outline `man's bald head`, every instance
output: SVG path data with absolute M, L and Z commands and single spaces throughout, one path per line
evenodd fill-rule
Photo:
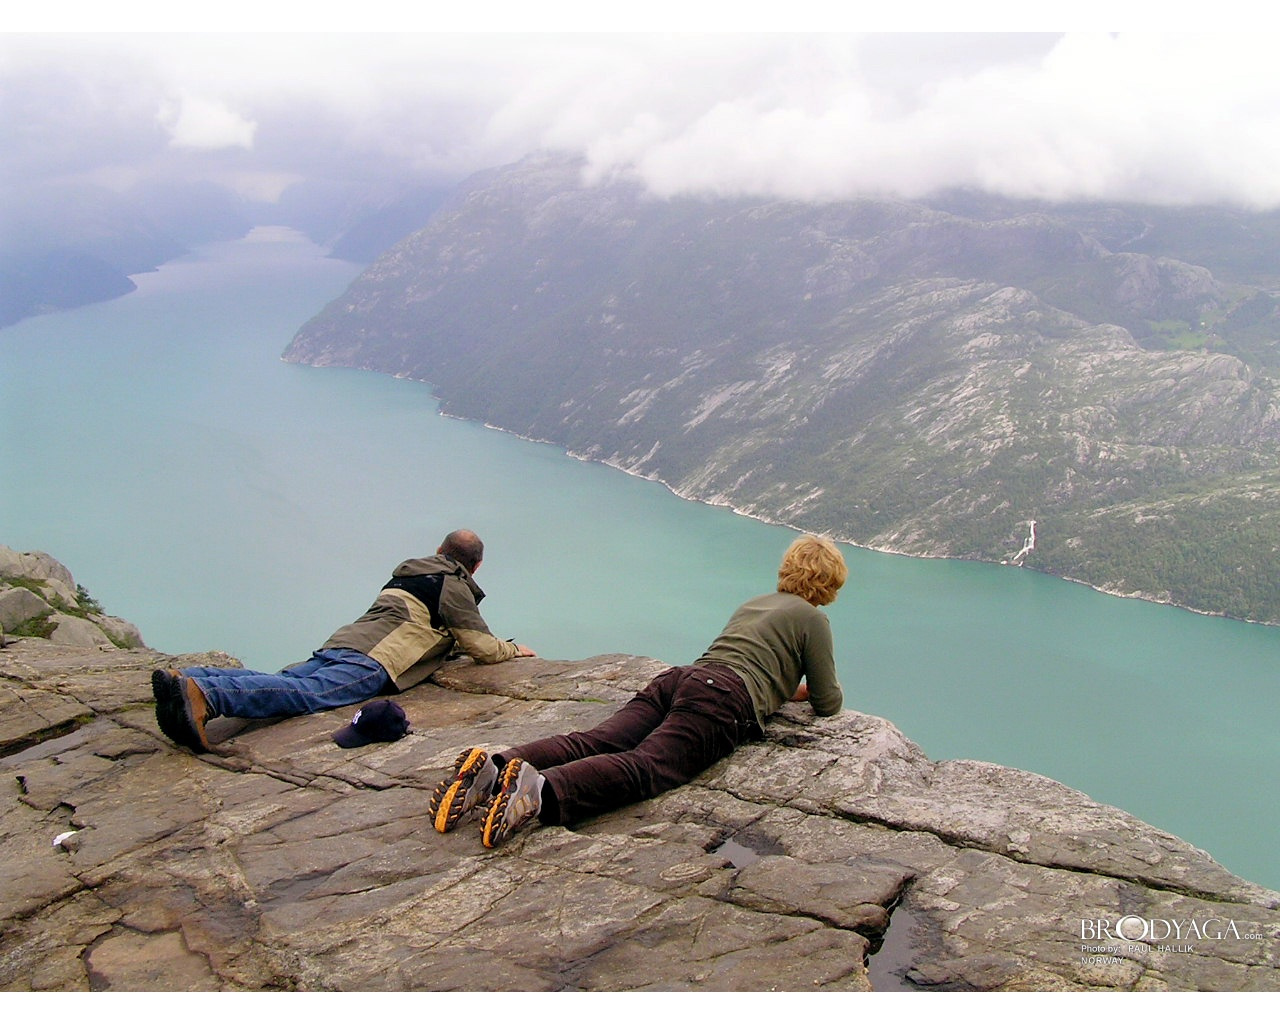
M 438 549 L 438 553 L 453 558 L 465 567 L 469 573 L 473 573 L 483 558 L 484 550 L 483 543 L 477 534 L 470 530 L 458 529 L 448 534 Z

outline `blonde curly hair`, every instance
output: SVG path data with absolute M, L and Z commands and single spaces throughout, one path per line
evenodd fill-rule
M 806 534 L 796 539 L 785 553 L 778 571 L 777 591 L 796 594 L 816 606 L 828 605 L 834 601 L 848 577 L 848 568 L 837 546 L 827 538 Z

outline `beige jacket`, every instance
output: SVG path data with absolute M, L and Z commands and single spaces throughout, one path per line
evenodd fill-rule
M 432 675 L 449 657 L 462 652 L 481 664 L 499 663 L 518 656 L 517 644 L 494 636 L 477 609 L 485 595 L 462 564 L 443 554 L 403 561 L 366 613 L 357 621 L 336 631 L 321 647 L 357 650 L 378 661 L 387 671 L 397 691 L 408 689 Z

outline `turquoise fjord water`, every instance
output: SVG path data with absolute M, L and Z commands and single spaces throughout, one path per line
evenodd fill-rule
M 738 601 L 768 588 L 791 531 L 676 497 L 660 485 L 566 457 L 562 450 L 439 415 L 429 386 L 369 373 L 287 365 L 278 357 L 299 325 L 341 291 L 360 268 L 331 259 L 291 231 L 261 228 L 239 241 L 215 245 L 137 278 L 138 291 L 107 304 L 36 318 L 0 331 L 0 544 L 55 554 L 108 610 L 138 623 L 149 645 L 172 652 L 226 649 L 256 667 L 272 668 L 302 658 L 335 627 L 358 615 L 400 558 L 433 550 L 446 530 L 464 524 L 479 530 L 489 549 L 477 579 L 490 595 L 483 608 L 491 627 L 557 659 L 621 651 L 682 663 L 697 656 Z M 974 757 L 1049 775 L 1189 840 L 1250 880 L 1280 888 L 1280 814 L 1271 792 L 1280 773 L 1280 631 L 1110 596 L 1032 572 L 990 565 L 897 557 L 846 547 L 852 580 L 830 611 L 848 706 L 891 719 L 935 759 Z

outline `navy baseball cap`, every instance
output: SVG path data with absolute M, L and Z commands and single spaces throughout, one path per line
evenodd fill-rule
M 403 708 L 393 701 L 380 700 L 369 703 L 357 711 L 349 724 L 336 731 L 332 736 L 336 744 L 344 748 L 352 748 L 376 742 L 389 742 L 398 740 L 410 732 L 409 722 Z

